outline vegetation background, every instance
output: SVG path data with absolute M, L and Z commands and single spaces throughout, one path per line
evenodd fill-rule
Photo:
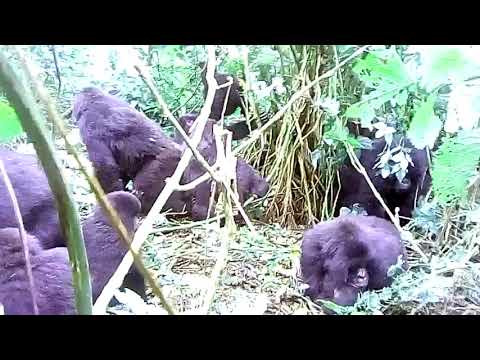
M 479 177 L 480 135 L 478 124 L 480 113 L 480 46 L 368 46 L 350 61 L 344 63 L 360 46 L 321 46 L 292 45 L 288 46 L 218 46 L 218 71 L 238 76 L 245 88 L 251 119 L 270 119 L 301 89 L 332 69 L 336 70 L 301 95 L 258 140 L 241 153 L 269 179 L 271 190 L 266 200 L 253 205 L 251 210 L 262 215 L 262 222 L 256 224 L 259 235 L 253 236 L 243 227 L 230 247 L 228 261 L 217 290 L 213 310 L 217 313 L 263 313 L 286 314 L 320 313 L 321 309 L 303 296 L 302 285 L 296 277 L 302 228 L 332 217 L 337 194 L 332 186 L 337 176 L 337 168 L 347 157 L 347 148 L 351 146 L 357 151 L 369 146 L 369 139 L 351 134 L 352 126 L 371 130 L 389 142 L 394 133 L 405 134 L 417 148 L 428 147 L 431 153 L 433 186 L 427 200 L 416 209 L 414 219 L 406 228 L 410 270 L 397 275 L 393 287 L 363 295 L 354 307 L 334 308 L 338 313 L 411 314 L 479 313 L 480 307 L 478 248 L 480 237 Z M 113 90 L 172 134 L 173 127 L 134 68 L 136 57 L 148 65 L 156 87 L 176 118 L 189 111 L 199 111 L 203 104 L 203 91 L 198 63 L 207 59 L 204 46 L 67 46 L 21 46 L 36 66 L 35 75 L 44 85 L 61 113 L 69 115 L 75 93 L 85 86 L 94 85 L 106 90 Z M 158 228 L 180 226 L 178 230 L 160 238 L 151 233 L 142 251 L 145 264 L 156 273 L 160 284 L 179 311 L 190 311 L 199 305 L 195 302 L 212 270 L 219 248 L 214 225 L 206 224 L 192 228 L 167 221 L 159 215 Z M 78 167 L 51 125 L 46 122 L 82 218 L 96 202 L 87 182 L 78 172 Z M 11 104 L 0 94 L 0 140 L 19 151 L 33 151 Z M 382 176 L 393 173 L 401 180 L 408 165 L 408 149 L 388 148 L 379 160 L 377 169 Z M 81 153 L 86 154 L 77 130 L 71 121 L 69 138 Z M 16 60 L 7 47 L 1 48 L 13 64 Z M 241 117 L 238 111 L 225 121 L 232 121 Z

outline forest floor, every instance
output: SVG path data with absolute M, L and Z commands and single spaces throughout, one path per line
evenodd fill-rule
M 276 224 L 265 224 L 254 222 L 258 235 L 253 237 L 246 226 L 240 227 L 235 237 L 229 240 L 229 248 L 226 265 L 221 274 L 209 314 L 323 314 L 322 308 L 303 295 L 305 286 L 298 277 L 302 230 L 288 230 Z M 418 261 L 418 253 L 409 248 L 409 261 L 415 269 L 408 272 L 389 288 L 381 292 L 369 293 L 359 301 L 361 312 L 391 314 L 480 314 L 480 264 L 476 261 L 459 261 L 458 257 L 465 248 L 461 247 L 439 256 L 429 254 L 429 262 Z M 209 223 L 175 222 L 169 218 L 167 225 L 164 216 L 159 214 L 156 228 L 145 242 L 142 250 L 145 264 L 156 276 L 159 285 L 178 313 L 195 313 L 203 302 L 211 273 L 218 257 L 220 247 L 219 226 L 214 222 Z M 85 218 L 92 210 L 96 202 L 87 182 L 79 170 L 76 161 L 64 149 L 62 140 L 56 142 L 58 158 L 62 163 L 65 174 L 70 183 L 74 198 L 78 205 L 81 218 Z M 134 308 L 131 304 L 109 311 L 116 314 L 133 314 L 164 313 L 157 298 L 149 294 L 149 305 Z M 89 164 L 85 150 L 76 131 L 71 131 L 70 140 L 82 152 L 85 163 Z M 34 153 L 33 146 L 20 144 L 16 151 Z M 424 249 L 430 246 L 418 233 L 414 235 Z M 162 228 L 177 229 L 164 234 L 160 232 L 160 222 Z

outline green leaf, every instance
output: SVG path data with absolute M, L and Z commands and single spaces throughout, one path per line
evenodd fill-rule
M 426 101 L 420 104 L 417 109 L 411 123 L 407 134 L 413 145 L 421 150 L 426 146 L 433 147 L 435 141 L 442 127 L 442 122 L 434 113 L 434 108 L 433 108 L 436 98 L 436 94 L 433 94 L 428 97 Z
M 402 106 L 403 106 L 406 104 L 408 97 L 408 91 L 404 90 L 405 91 L 401 91 L 395 98 L 397 105 Z
M 0 142 L 6 142 L 22 134 L 23 130 L 17 115 L 14 109 L 8 104 L 0 101 Z
M 340 121 L 334 121 L 332 125 L 324 135 L 325 139 L 327 140 L 331 140 L 341 142 L 345 142 L 349 141 L 349 137 L 351 137 L 349 133 L 347 128 L 343 126 L 342 125 Z
M 345 117 L 350 118 L 359 118 L 361 121 L 361 127 L 370 127 L 371 121 L 375 116 L 375 112 L 371 105 L 367 102 L 362 101 L 357 103 L 353 104 L 347 109 L 345 113 Z
M 433 159 L 432 174 L 432 185 L 433 191 L 440 204 L 446 205 L 452 202 L 465 199 L 468 193 L 468 187 L 469 183 L 478 173 L 477 167 L 480 156 L 480 129 L 465 131 L 460 131 L 457 136 L 446 139 L 436 152 Z
M 358 60 L 353 69 L 360 76 L 361 80 L 366 82 L 367 84 L 377 82 L 394 84 L 399 87 L 405 86 L 411 82 L 409 74 L 404 64 L 395 49 L 393 47 L 388 50 L 382 50 L 378 52 L 371 52 L 363 59 Z
M 423 58 L 425 72 L 422 77 L 422 81 L 427 90 L 430 91 L 437 86 L 441 84 L 449 81 L 449 78 L 456 80 L 463 80 L 466 76 L 470 74 L 472 70 L 470 65 L 473 65 L 468 59 L 462 48 L 455 48 L 440 46 L 432 46 L 430 51 Z

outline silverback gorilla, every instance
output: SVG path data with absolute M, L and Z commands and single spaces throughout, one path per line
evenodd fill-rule
M 372 216 L 348 215 L 318 224 L 311 229 L 305 232 L 302 245 L 301 270 L 304 281 L 310 286 L 306 294 L 313 299 L 331 300 L 339 305 L 353 305 L 363 290 L 378 289 L 391 285 L 391 279 L 387 275 L 389 267 L 396 264 L 400 255 L 405 261 L 405 250 L 398 232 L 394 226 L 386 220 Z
M 29 234 L 28 240 L 31 257 L 32 270 L 36 289 L 39 314 L 75 314 L 75 304 L 71 273 L 67 249 L 63 247 L 43 250 L 39 240 Z M 116 231 L 104 215 L 101 209 L 97 206 L 92 215 L 84 222 L 83 227 L 86 248 L 89 261 L 92 286 L 92 299 L 96 300 L 108 280 L 113 274 L 127 251 L 125 246 L 121 243 Z M 17 228 L 0 229 L 0 301 L 4 306 L 6 314 L 33 314 L 33 309 L 21 241 Z M 136 222 L 136 216 L 140 210 L 140 203 L 136 197 L 126 192 L 115 192 L 107 195 L 108 200 L 118 212 L 128 231 L 133 234 Z
M 386 145 L 384 138 L 372 141 L 372 150 L 362 149 L 359 159 L 366 170 L 375 187 L 380 194 L 391 211 L 394 213 L 395 207 L 399 207 L 399 215 L 410 219 L 418 197 L 426 195 L 430 186 L 431 180 L 428 170 L 428 159 L 426 151 L 413 148 L 407 140 L 404 144 L 412 148 L 410 155 L 414 166 L 409 165 L 407 173 L 401 184 L 393 174 L 384 179 L 374 167 L 377 162 L 377 156 L 382 153 Z M 351 164 L 349 160 L 340 168 L 341 190 L 337 204 L 336 215 L 341 207 L 349 207 L 357 203 L 365 209 L 368 215 L 389 219 L 384 209 L 380 203 L 375 197 L 364 178 Z M 400 218 L 401 225 L 407 224 L 408 220 Z M 392 148 L 398 144 L 398 139 L 394 139 L 394 144 Z
M 76 97 L 74 104 L 73 116 L 77 120 L 83 140 L 87 148 L 89 158 L 95 168 L 96 174 L 105 192 L 124 190 L 127 182 L 134 179 L 138 171 L 142 169 L 143 165 L 165 150 L 169 151 L 175 144 L 169 137 L 164 134 L 159 126 L 122 100 L 107 94 L 94 87 L 89 87 L 82 90 Z
M 38 239 L 44 248 L 51 248 L 65 245 L 59 224 L 59 220 L 54 197 L 51 191 L 45 174 L 35 155 L 29 155 L 17 153 L 6 149 L 0 149 L 0 158 L 4 163 L 6 170 L 16 194 L 24 224 L 25 230 Z M 4 181 L 0 181 L 0 228 L 17 227 L 17 223 Z

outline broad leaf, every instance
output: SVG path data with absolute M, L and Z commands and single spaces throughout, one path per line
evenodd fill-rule
M 433 159 L 432 176 L 432 185 L 436 198 L 442 204 L 447 204 L 451 202 L 461 200 L 466 197 L 470 180 L 478 174 L 477 166 L 480 159 L 480 130 L 476 129 L 471 131 L 460 131 L 457 136 L 446 139 L 436 152 Z
M 6 142 L 22 134 L 23 130 L 17 115 L 14 109 L 8 104 L 0 101 L 0 142 Z
M 436 97 L 436 94 L 431 94 L 425 102 L 421 103 L 416 110 L 408 131 L 408 136 L 414 146 L 419 149 L 422 149 L 426 146 L 433 147 L 435 141 L 442 127 L 442 122 L 434 113 L 434 105 Z
M 464 79 L 468 76 L 472 76 L 472 69 L 473 65 L 468 58 L 467 47 L 435 46 L 425 47 L 421 53 L 422 59 L 422 70 L 423 74 L 422 78 L 422 82 L 426 89 L 430 91 L 440 84 L 449 82 L 451 80 L 455 81 Z

